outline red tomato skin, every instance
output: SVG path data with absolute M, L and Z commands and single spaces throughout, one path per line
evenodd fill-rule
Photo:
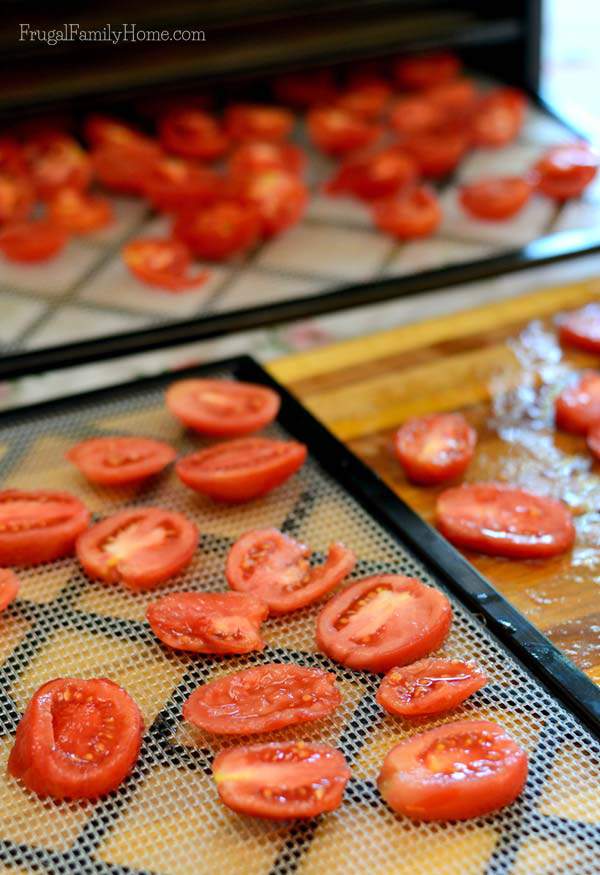
M 487 677 L 478 666 L 455 659 L 429 657 L 402 668 L 395 667 L 383 678 L 376 695 L 376 702 L 390 714 L 408 717 L 417 717 L 438 714 L 455 708 L 487 683 Z
M 90 195 L 77 189 L 62 188 L 50 198 L 48 205 L 48 215 L 55 224 L 63 228 L 66 232 L 76 234 L 87 234 L 105 227 L 111 223 L 114 217 L 110 203 L 106 198 Z
M 266 602 L 272 615 L 281 615 L 311 604 L 332 590 L 349 575 L 356 563 L 356 555 L 339 542 L 330 546 L 325 564 L 313 569 L 309 566 L 310 549 L 275 529 L 249 531 L 236 541 L 228 554 L 225 573 L 230 587 L 236 591 L 252 593 Z M 260 554 L 268 544 L 273 545 L 273 549 L 248 577 L 245 572 L 255 550 Z M 293 574 L 292 569 L 297 569 L 297 576 L 290 576 L 290 584 L 277 586 L 283 578 Z
M 138 757 L 143 729 L 143 719 L 135 702 L 124 690 L 111 681 L 103 678 L 91 680 L 60 678 L 48 682 L 38 689 L 32 698 L 17 728 L 15 742 L 8 761 L 8 772 L 41 797 L 49 796 L 59 799 L 92 799 L 106 794 L 117 788 L 131 771 Z M 88 703 L 83 700 L 93 696 L 114 704 L 121 734 L 107 745 L 103 736 L 104 746 L 112 748 L 108 753 L 101 754 L 103 760 L 89 762 L 79 759 L 63 751 L 55 729 L 53 716 L 66 692 L 70 692 L 70 706 L 73 711 L 80 701 L 79 714 L 71 714 L 71 721 L 82 720 L 81 728 L 85 729 L 86 710 Z
M 505 220 L 514 216 L 522 209 L 529 200 L 532 192 L 532 186 L 527 180 L 521 177 L 502 177 L 504 178 L 482 180 L 462 187 L 459 196 L 462 207 L 475 218 L 494 221 Z
M 295 121 L 293 113 L 285 108 L 266 105 L 243 104 L 229 106 L 225 112 L 224 123 L 226 132 L 232 140 L 243 141 L 260 139 L 273 142 L 280 142 L 290 135 Z
M 404 469 L 408 479 L 418 484 L 427 485 L 438 484 L 462 475 L 468 467 L 473 457 L 477 440 L 477 433 L 460 414 L 435 414 L 429 416 L 414 418 L 406 422 L 397 432 L 394 439 L 394 446 L 396 457 Z M 436 427 L 442 427 L 444 442 L 442 458 L 421 458 L 419 454 L 419 440 L 427 441 L 428 434 L 435 433 Z
M 474 108 L 478 99 L 476 86 L 469 78 L 458 78 L 434 86 L 426 91 L 424 95 L 432 104 L 444 111 L 447 115 L 452 116 L 467 114 Z
M 524 121 L 526 102 L 521 92 L 510 88 L 499 88 L 482 97 L 475 109 L 470 124 L 470 137 L 473 145 L 486 148 L 499 148 L 511 142 L 518 136 Z
M 393 810 L 416 820 L 430 821 L 465 820 L 495 811 L 511 803 L 521 792 L 526 781 L 528 768 L 526 752 L 510 738 L 502 727 L 489 721 L 466 720 L 446 724 L 412 737 L 400 743 L 389 752 L 385 760 L 377 782 L 380 793 Z M 501 753 L 501 760 L 491 760 L 483 775 L 469 775 L 458 783 L 448 773 L 431 771 L 422 760 L 435 744 L 451 744 L 452 737 L 459 738 L 479 737 L 491 744 Z
M 406 96 L 398 99 L 394 105 L 390 117 L 390 122 L 392 127 L 401 137 L 421 134 L 436 129 L 444 122 L 446 115 L 445 110 L 425 97 L 417 96 Z
M 176 107 L 162 116 L 159 122 L 159 135 L 162 146 L 168 151 L 187 158 L 198 158 L 208 160 L 214 160 L 224 155 L 229 147 L 229 140 L 215 119 L 207 113 L 192 107 Z
M 80 500 L 66 492 L 38 490 L 34 491 L 11 489 L 0 492 L 0 565 L 28 566 L 51 561 L 72 553 L 77 538 L 88 526 L 90 519 L 90 513 Z M 16 503 L 23 508 L 23 502 L 32 504 L 55 502 L 57 506 L 56 516 L 58 521 L 52 526 L 52 521 L 42 521 L 37 525 L 20 524 L 17 509 L 11 511 L 10 516 L 2 514 L 2 505 Z
M 318 668 L 309 668 L 291 664 L 272 663 L 244 669 L 209 682 L 200 687 L 188 698 L 183 707 L 183 717 L 198 727 L 212 733 L 231 736 L 272 732 L 289 726 L 321 719 L 333 713 L 341 703 L 342 698 L 335 684 L 335 676 Z
M 319 649 L 333 659 L 353 669 L 383 672 L 395 666 L 408 664 L 439 648 L 447 636 L 451 625 L 452 613 L 450 602 L 444 594 L 413 579 L 398 575 L 385 575 L 381 574 L 355 582 L 337 594 L 327 603 L 318 616 L 316 638 Z M 388 632 L 388 641 L 371 644 L 358 643 L 353 640 L 348 641 L 344 636 L 342 627 L 336 627 L 336 623 L 356 602 L 381 586 L 388 588 L 394 592 L 407 594 L 415 601 L 419 599 L 424 608 L 431 607 L 432 614 L 424 628 L 414 632 L 411 638 L 403 640 L 400 635 Z M 406 622 L 406 627 L 419 622 L 411 617 Z
M 534 495 L 521 489 L 498 483 L 476 483 L 448 489 L 439 495 L 436 508 L 436 524 L 440 532 L 455 546 L 491 555 L 517 559 L 546 558 L 561 554 L 573 547 L 575 532 L 570 511 L 559 501 Z M 493 523 L 481 519 L 481 513 L 476 513 L 474 521 L 465 516 L 464 507 L 473 503 L 475 507 L 490 503 L 498 514 L 498 508 L 508 503 L 510 508 L 526 502 L 536 508 L 535 518 L 539 523 L 534 533 L 520 534 L 506 528 L 513 524 L 499 522 L 503 530 L 493 535 L 487 535 L 483 529 L 490 529 Z
M 395 78 L 399 85 L 406 89 L 421 91 L 452 80 L 459 74 L 461 64 L 458 58 L 449 52 L 434 52 L 420 55 L 398 59 L 394 67 Z
M 280 406 L 280 396 L 270 388 L 256 384 L 230 380 L 190 379 L 174 382 L 168 388 L 165 397 L 166 404 L 171 413 L 186 426 L 202 434 L 213 437 L 242 437 L 253 433 L 265 427 L 276 419 Z M 196 397 L 204 395 L 214 396 L 205 410 L 193 405 Z M 234 407 L 236 402 L 244 406 L 238 413 Z
M 30 181 L 24 173 L 10 171 L 0 167 L 0 224 L 25 221 L 30 215 L 34 205 L 35 199 L 34 191 Z
M 313 743 L 288 741 L 254 745 L 224 750 L 214 759 L 213 772 L 219 795 L 223 803 L 238 813 L 275 820 L 311 817 L 339 807 L 350 772 L 345 759 L 341 752 L 326 745 Z M 271 794 L 267 797 L 261 790 L 266 788 L 252 786 L 244 792 L 243 781 L 236 778 L 228 780 L 228 775 L 238 775 L 242 769 L 250 771 L 257 760 L 260 768 L 260 763 L 280 763 L 278 770 L 285 783 L 287 774 L 306 776 L 304 786 L 313 790 L 307 796 L 281 802 L 278 795 Z M 315 786 L 326 791 L 319 798 L 314 791 Z M 272 779 L 280 785 L 283 781 L 271 772 Z
M 229 172 L 233 179 L 244 180 L 249 176 L 266 170 L 281 169 L 297 175 L 301 174 L 306 162 L 306 154 L 298 147 L 289 143 L 275 143 L 262 140 L 252 140 L 240 144 L 231 154 L 229 158 Z
M 261 230 L 261 219 L 256 209 L 252 206 L 231 201 L 219 201 L 198 211 L 183 212 L 177 217 L 173 229 L 174 235 L 185 243 L 196 256 L 212 261 L 223 261 L 234 255 L 245 252 L 254 246 L 258 240 Z
M 159 584 L 176 575 L 190 563 L 198 546 L 199 534 L 196 525 L 182 514 L 153 507 L 144 507 L 120 511 L 95 524 L 78 538 L 76 545 L 77 558 L 85 571 L 91 578 L 113 584 L 120 583 L 135 591 L 143 591 L 155 588 Z M 135 562 L 135 552 L 133 561 L 129 562 L 129 554 L 122 556 L 108 556 L 102 546 L 107 542 L 116 540 L 121 533 L 130 529 L 138 524 L 145 536 L 151 538 L 151 533 L 158 527 L 168 527 L 171 533 L 175 532 L 176 544 L 170 544 L 166 557 L 158 558 L 151 552 L 153 545 L 145 549 L 151 554 L 146 568 L 141 561 Z
M 434 233 L 442 220 L 442 212 L 436 195 L 429 187 L 420 185 L 411 188 L 395 197 L 373 202 L 373 214 L 375 225 L 381 230 L 400 240 L 418 239 L 427 237 Z
M 594 424 L 600 420 L 600 373 L 586 370 L 576 384 L 567 387 L 557 398 L 555 404 L 555 411 L 556 425 L 561 429 L 572 433 L 585 435 Z
M 87 188 L 92 178 L 92 163 L 89 156 L 73 138 L 64 134 L 46 133 L 33 138 L 25 147 L 25 152 L 29 165 L 30 177 L 40 198 L 45 199 L 51 197 L 63 187 L 71 187 L 83 190 Z
M 337 107 L 318 107 L 309 111 L 306 121 L 310 138 L 316 147 L 331 155 L 341 155 L 373 144 L 380 136 L 382 132 L 382 127 Z
M 537 189 L 543 194 L 559 202 L 579 196 L 596 176 L 600 158 L 585 142 L 558 146 L 551 149 L 534 165 L 534 171 L 537 175 Z
M 559 335 L 561 343 L 578 348 L 593 354 L 600 354 L 600 303 L 591 303 L 578 310 L 570 312 L 559 319 Z
M 446 125 L 407 137 L 403 142 L 403 147 L 413 158 L 423 176 L 433 179 L 440 179 L 446 176 L 455 169 L 467 151 L 469 145 L 468 138 L 462 130 L 447 126 Z
M 306 462 L 307 448 L 302 444 L 292 441 L 279 441 L 263 438 L 242 438 L 199 451 L 179 460 L 176 466 L 177 475 L 186 486 L 217 501 L 236 503 L 245 502 L 263 496 L 290 478 Z M 241 463 L 232 471 L 230 466 L 220 467 L 219 457 L 226 453 L 250 459 L 252 453 L 258 453 L 260 458 L 256 463 L 249 462 Z
M 154 171 L 156 165 L 162 158 L 162 154 L 158 146 L 154 144 L 141 144 L 134 142 L 130 144 L 120 146 L 110 143 L 103 144 L 95 147 L 91 154 L 95 175 L 104 186 L 112 190 L 126 194 L 143 195 L 145 191 L 146 180 Z
M 78 443 L 68 451 L 67 458 L 77 466 L 87 479 L 94 483 L 107 486 L 118 486 L 138 483 L 159 473 L 176 458 L 176 451 L 166 443 L 146 438 L 120 437 L 91 438 Z
M 10 569 L 0 568 L 0 613 L 5 610 L 16 597 L 20 587 L 20 583 L 15 573 Z
M 142 132 L 120 120 L 104 115 L 95 113 L 88 116 L 84 125 L 85 138 L 91 146 L 95 147 L 107 145 L 124 148 L 135 147 L 142 149 L 146 147 L 151 148 L 156 151 L 158 147 L 156 141 L 142 133 Z
M 190 273 L 191 255 L 186 246 L 180 240 L 148 237 L 129 241 L 122 249 L 123 260 L 131 273 L 141 282 L 164 291 L 179 292 L 203 285 L 211 275 L 205 270 L 199 270 L 194 275 Z
M 144 181 L 144 193 L 157 210 L 175 213 L 192 210 L 214 203 L 221 197 L 223 189 L 223 179 L 214 170 L 184 159 L 166 157 L 156 162 Z
M 350 86 L 347 91 L 341 94 L 336 101 L 336 105 L 345 110 L 368 120 L 377 120 L 382 114 L 392 94 L 392 88 L 383 80 L 375 80 L 371 81 L 358 82 Z
M 351 157 L 342 162 L 333 178 L 326 185 L 326 190 L 331 193 L 347 192 L 367 201 L 391 196 L 400 190 L 406 188 L 417 181 L 418 173 L 414 160 L 399 147 L 391 147 L 369 155 Z
M 0 231 L 0 249 L 8 260 L 26 263 L 36 263 L 46 261 L 54 257 L 65 247 L 68 238 L 64 229 L 47 219 L 38 219 L 12 224 Z
M 251 175 L 234 185 L 237 195 L 242 203 L 254 209 L 258 215 L 261 227 L 261 233 L 264 238 L 273 237 L 297 223 L 303 217 L 308 201 L 308 191 L 304 183 L 293 173 L 280 169 L 270 169 Z

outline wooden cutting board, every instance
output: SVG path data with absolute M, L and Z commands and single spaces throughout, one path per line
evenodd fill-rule
M 600 684 L 600 463 L 593 462 L 582 439 L 554 431 L 553 422 L 553 398 L 575 369 L 600 366 L 598 358 L 559 348 L 554 321 L 557 314 L 600 298 L 600 279 L 552 289 L 283 358 L 269 364 L 272 373 L 422 516 L 432 521 L 438 488 L 418 488 L 407 482 L 391 451 L 391 439 L 398 426 L 411 416 L 443 411 L 461 411 L 479 431 L 478 452 L 467 474 L 466 480 L 500 479 L 567 499 L 577 517 L 578 537 L 573 553 L 552 560 L 522 561 L 495 559 L 468 552 L 467 557 L 500 591 L 578 665 Z

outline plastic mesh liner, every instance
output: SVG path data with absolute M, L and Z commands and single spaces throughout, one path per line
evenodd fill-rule
M 90 873 L 140 871 L 226 875 L 358 875 L 362 873 L 461 875 L 597 874 L 600 847 L 598 791 L 600 745 L 453 598 L 454 623 L 442 653 L 477 660 L 489 673 L 490 684 L 449 716 L 410 723 L 385 715 L 373 700 L 379 678 L 342 668 L 318 653 L 314 640 L 316 607 L 265 623 L 266 651 L 243 659 L 179 655 L 158 644 L 144 620 L 146 606 L 157 594 L 138 594 L 87 580 L 74 560 L 69 559 L 23 571 L 20 597 L 0 620 L 0 872 L 36 870 Z M 171 471 L 143 488 L 109 491 L 89 486 L 63 456 L 67 448 L 82 437 L 106 434 L 140 434 L 168 440 L 183 452 L 200 443 L 181 429 L 162 405 L 162 389 L 132 386 L 128 393 L 116 392 L 111 400 L 74 400 L 66 412 L 27 417 L 0 432 L 1 486 L 62 488 L 79 495 L 98 516 L 132 504 L 159 505 L 181 511 L 197 521 L 204 538 L 188 571 L 160 589 L 160 593 L 189 589 L 224 590 L 224 559 L 232 540 L 247 529 L 277 525 L 322 553 L 333 538 L 347 542 L 361 559 L 353 577 L 384 570 L 413 575 L 434 584 L 426 568 L 377 524 L 312 458 L 300 474 L 265 499 L 240 507 L 218 507 L 184 488 Z M 211 759 L 222 747 L 247 741 L 222 741 L 187 726 L 180 717 L 183 701 L 202 681 L 244 666 L 272 661 L 324 666 L 336 674 L 345 700 L 337 713 L 324 721 L 272 734 L 272 738 L 299 737 L 336 744 L 351 762 L 353 776 L 340 809 L 305 823 L 267 823 L 234 814 L 219 802 L 211 777 Z M 140 758 L 133 773 L 116 793 L 93 804 L 41 801 L 3 773 L 17 722 L 32 693 L 47 679 L 64 676 L 107 676 L 124 687 L 140 704 L 147 726 Z M 504 812 L 464 823 L 418 824 L 394 815 L 379 797 L 374 782 L 385 754 L 399 740 L 436 724 L 469 717 L 497 719 L 530 753 L 530 774 L 523 796 Z

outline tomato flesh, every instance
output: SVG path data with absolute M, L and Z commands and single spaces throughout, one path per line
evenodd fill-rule
M 209 168 L 183 159 L 167 156 L 156 162 L 144 181 L 144 192 L 156 209 L 171 212 L 194 209 L 213 202 L 219 198 L 223 188 L 223 181 L 217 173 Z
M 198 210 L 189 212 L 182 212 L 174 224 L 174 234 L 186 244 L 196 256 L 213 261 L 221 261 L 246 251 L 255 245 L 259 237 L 261 229 L 261 219 L 254 206 L 230 201 L 221 201 Z
M 255 384 L 231 380 L 192 379 L 175 382 L 170 385 L 166 394 L 166 403 L 169 410 L 186 426 L 206 435 L 214 437 L 241 437 L 257 431 L 271 423 L 277 416 L 280 405 L 279 395 L 270 388 Z
M 15 573 L 10 569 L 0 568 L 0 612 L 6 609 L 11 602 L 16 598 L 20 587 L 19 581 Z
M 439 84 L 428 89 L 425 93 L 425 97 L 432 104 L 444 112 L 447 116 L 454 117 L 467 114 L 473 109 L 477 102 L 477 92 L 475 84 L 468 78 L 457 78 L 450 81 Z
M 66 492 L 42 491 L 28 491 L 12 489 L 0 492 L 0 565 L 31 565 L 54 560 L 72 553 L 76 538 L 87 528 L 90 518 L 89 512 L 80 500 Z
M 560 502 L 550 498 L 538 496 L 521 489 L 500 483 L 477 483 L 446 490 L 438 498 L 436 509 L 436 523 L 442 534 L 456 546 L 492 555 L 523 559 L 545 558 L 560 554 L 570 549 L 574 543 L 575 532 L 570 511 Z
M 271 819 L 307 818 L 339 807 L 350 773 L 345 758 L 338 750 L 323 744 L 290 741 L 261 744 L 225 750 L 216 757 L 213 766 L 213 774 L 221 800 L 230 808 L 240 813 Z
M 594 354 L 600 354 L 600 303 L 591 303 L 576 311 L 571 312 L 561 319 L 559 323 L 559 333 L 561 342 L 567 345 L 573 346 Z
M 234 140 L 259 140 L 279 142 L 287 138 L 291 132 L 294 124 L 294 115 L 290 110 L 280 107 L 264 105 L 246 104 L 231 105 L 226 111 L 224 119 L 225 129 L 228 135 Z
M 137 483 L 160 472 L 177 457 L 175 450 L 166 443 L 146 438 L 128 437 L 102 437 L 82 441 L 69 450 L 66 457 L 77 466 L 89 481 L 103 485 L 123 485 Z
M 176 466 L 177 473 L 183 483 L 192 489 L 215 500 L 234 503 L 247 501 L 263 496 L 287 480 L 304 464 L 307 454 L 307 448 L 301 443 L 261 438 L 247 438 L 226 442 L 205 450 L 201 450 L 181 459 Z
M 563 430 L 577 434 L 586 434 L 593 425 L 600 420 L 600 373 L 590 371 L 584 373 L 576 383 L 566 388 L 558 397 L 555 404 L 555 416 L 557 426 Z
M 474 145 L 491 148 L 498 148 L 507 144 L 516 138 L 522 126 L 524 119 L 526 104 L 524 96 L 513 88 L 498 89 L 483 97 L 476 108 L 471 123 L 471 139 Z
M 158 146 L 152 142 L 147 143 L 135 140 L 118 145 L 110 142 L 95 147 L 91 154 L 95 173 L 99 181 L 109 189 L 127 194 L 144 195 L 147 180 L 153 172 L 156 165 L 161 159 L 162 155 Z
M 566 200 L 580 195 L 596 175 L 600 159 L 596 153 L 585 143 L 574 143 L 555 147 L 547 152 L 536 164 L 534 169 L 538 176 L 537 187 L 540 192 L 558 201 Z
M 95 147 L 108 145 L 124 149 L 133 148 L 143 149 L 148 148 L 156 151 L 158 147 L 156 142 L 135 128 L 117 119 L 99 114 L 92 114 L 87 117 L 84 127 L 85 136 L 88 142 Z
M 109 202 L 106 198 L 90 195 L 73 188 L 62 188 L 49 200 L 48 213 L 51 219 L 58 225 L 64 228 L 67 232 L 75 234 L 87 234 L 105 227 L 113 221 L 113 212 Z
M 276 143 L 260 140 L 255 140 L 241 143 L 232 153 L 229 159 L 229 170 L 233 179 L 242 179 L 265 170 L 282 169 L 295 174 L 300 174 L 305 163 L 305 155 L 299 147 L 289 143 Z
M 460 129 L 442 125 L 442 126 L 409 136 L 403 142 L 403 147 L 414 159 L 420 172 L 428 178 L 437 179 L 445 177 L 455 169 L 463 157 L 468 148 L 468 139 L 465 133 Z
M 309 111 L 307 118 L 308 132 L 313 143 L 321 150 L 332 155 L 340 155 L 372 144 L 381 136 L 382 128 L 378 125 L 357 115 L 339 107 L 319 107 Z
M 147 619 L 158 638 L 170 647 L 191 652 L 214 654 L 240 654 L 263 649 L 265 644 L 260 635 L 260 626 L 269 614 L 267 605 L 250 594 L 240 593 L 214 593 L 185 592 L 166 595 L 147 608 Z
M 438 127 L 444 122 L 446 114 L 443 108 L 424 97 L 416 96 L 410 96 L 397 99 L 390 116 L 390 121 L 393 128 L 401 137 L 424 133 Z
M 395 63 L 394 72 L 396 80 L 401 87 L 411 90 L 425 90 L 452 80 L 459 74 L 461 64 L 458 58 L 450 52 L 434 52 L 400 59 Z
M 89 577 L 109 583 L 121 583 L 131 589 L 138 591 L 148 590 L 177 574 L 189 564 L 195 552 L 199 538 L 197 526 L 181 514 L 157 508 L 142 507 L 121 511 L 94 525 L 78 539 L 76 546 L 77 557 Z
M 8 762 L 8 772 L 37 794 L 62 799 L 87 799 L 105 795 L 119 786 L 131 771 L 138 757 L 143 729 L 143 720 L 135 701 L 121 688 L 108 679 L 85 680 L 72 678 L 59 678 L 42 685 L 33 696 L 17 729 L 16 738 Z
M 220 157 L 226 152 L 229 145 L 229 140 L 216 120 L 206 112 L 193 107 L 177 107 L 163 115 L 159 122 L 159 134 L 162 145 L 168 151 L 187 158 L 196 158 L 208 160 L 212 160 Z
M 57 224 L 46 219 L 24 221 L 9 225 L 0 232 L 0 249 L 7 259 L 19 262 L 32 263 L 46 261 L 58 254 L 67 243 L 67 234 L 63 228 Z
M 267 238 L 278 234 L 298 222 L 304 213 L 308 200 L 308 190 L 297 174 L 277 168 L 256 172 L 237 183 L 237 193 L 242 202 L 253 208 L 259 216 L 262 235 Z
M 241 735 L 271 732 L 288 726 L 320 719 L 334 712 L 341 702 L 341 696 L 335 684 L 335 676 L 321 669 L 274 663 L 250 668 L 224 676 L 205 684 L 195 691 L 184 704 L 183 713 L 186 720 L 207 731 L 225 735 Z
M 408 717 L 438 714 L 456 707 L 487 683 L 487 677 L 478 666 L 455 659 L 437 658 L 430 657 L 401 668 L 395 667 L 383 679 L 377 693 L 376 700 L 389 713 Z
M 414 160 L 399 147 L 391 147 L 373 154 L 346 159 L 338 169 L 335 175 L 326 185 L 326 190 L 330 193 L 344 192 L 355 195 L 365 200 L 387 197 L 415 182 L 418 174 Z
M 491 220 L 504 220 L 516 215 L 530 199 L 532 188 L 530 183 L 522 177 L 500 177 L 502 178 L 482 180 L 462 187 L 460 191 L 460 202 L 465 210 L 478 219 Z
M 11 222 L 19 222 L 27 219 L 30 214 L 34 204 L 34 191 L 29 179 L 22 173 L 14 173 L 0 168 L 0 225 Z
M 177 292 L 203 285 L 208 280 L 210 273 L 205 270 L 198 271 L 194 274 L 190 274 L 191 256 L 184 244 L 176 240 L 155 238 L 139 238 L 126 244 L 122 251 L 125 264 L 136 278 L 149 285 L 173 292 Z
M 33 184 L 39 196 L 44 199 L 52 196 L 60 189 L 66 187 L 86 189 L 92 179 L 92 164 L 88 155 L 74 139 L 65 135 L 49 134 L 36 137 L 26 145 L 25 152 Z
M 465 820 L 495 811 L 511 803 L 522 792 L 527 776 L 527 754 L 499 725 L 488 721 L 467 720 L 447 724 L 414 736 L 400 743 L 388 753 L 378 779 L 378 786 L 380 793 L 393 810 L 416 820 L 432 821 Z
M 416 239 L 430 236 L 438 227 L 442 218 L 442 213 L 437 197 L 433 191 L 425 186 L 415 186 L 392 198 L 376 201 L 373 206 L 373 215 L 376 226 L 381 230 L 400 240 Z
M 336 105 L 349 112 L 369 120 L 379 119 L 392 93 L 391 87 L 383 80 L 357 82 L 336 99 Z
M 379 672 L 415 661 L 441 646 L 449 631 L 452 617 L 450 602 L 444 594 L 413 579 L 398 575 L 382 574 L 358 581 L 333 597 L 322 610 L 317 621 L 317 642 L 321 650 L 333 659 L 351 668 Z
M 463 474 L 473 457 L 478 435 L 461 414 L 435 414 L 409 420 L 397 431 L 394 441 L 395 453 L 408 478 L 416 483 L 427 485 L 440 483 Z

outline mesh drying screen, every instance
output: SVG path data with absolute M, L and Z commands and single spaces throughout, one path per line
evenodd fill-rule
M 20 599 L 0 617 L 0 872 L 35 870 L 91 873 L 137 871 L 231 875 L 358 875 L 362 873 L 461 875 L 519 873 L 598 873 L 598 793 L 600 745 L 500 647 L 481 624 L 454 602 L 454 626 L 443 653 L 477 659 L 487 670 L 492 682 L 452 715 L 411 725 L 383 714 L 374 701 L 378 678 L 338 667 L 316 651 L 314 640 L 315 607 L 266 623 L 268 647 L 261 655 L 232 659 L 179 655 L 160 646 L 144 621 L 145 607 L 153 597 L 88 581 L 73 559 L 23 571 Z M 224 558 L 233 538 L 250 528 L 278 525 L 322 552 L 333 538 L 345 540 L 361 558 L 354 577 L 379 570 L 394 570 L 433 582 L 425 567 L 381 528 L 311 459 L 300 474 L 265 499 L 240 507 L 220 508 L 184 489 L 170 472 L 146 487 L 118 492 L 91 488 L 64 458 L 65 449 L 84 436 L 121 433 L 141 434 L 166 439 L 185 452 L 197 442 L 178 427 L 163 406 L 161 389 L 134 386 L 126 395 L 116 393 L 111 400 L 76 401 L 64 412 L 26 419 L 0 431 L 0 484 L 10 486 L 67 489 L 80 496 L 97 515 L 131 504 L 157 504 L 182 511 L 196 520 L 204 536 L 192 567 L 160 591 L 224 589 Z M 338 678 L 345 700 L 337 715 L 302 729 L 302 737 L 339 745 L 352 764 L 353 774 L 342 806 L 332 814 L 305 823 L 268 823 L 235 815 L 219 803 L 210 775 L 211 759 L 226 743 L 190 728 L 181 719 L 181 703 L 202 681 L 238 667 L 275 660 L 327 666 Z M 109 677 L 127 689 L 140 704 L 147 726 L 141 756 L 132 775 L 117 793 L 95 804 L 61 803 L 39 800 L 3 773 L 18 718 L 35 689 L 44 681 L 61 675 Z M 399 740 L 417 730 L 452 719 L 478 716 L 499 720 L 528 750 L 532 768 L 523 796 L 503 813 L 459 824 L 419 825 L 393 815 L 378 796 L 374 782 L 384 754 Z M 285 730 L 276 737 L 300 736 L 296 730 Z

